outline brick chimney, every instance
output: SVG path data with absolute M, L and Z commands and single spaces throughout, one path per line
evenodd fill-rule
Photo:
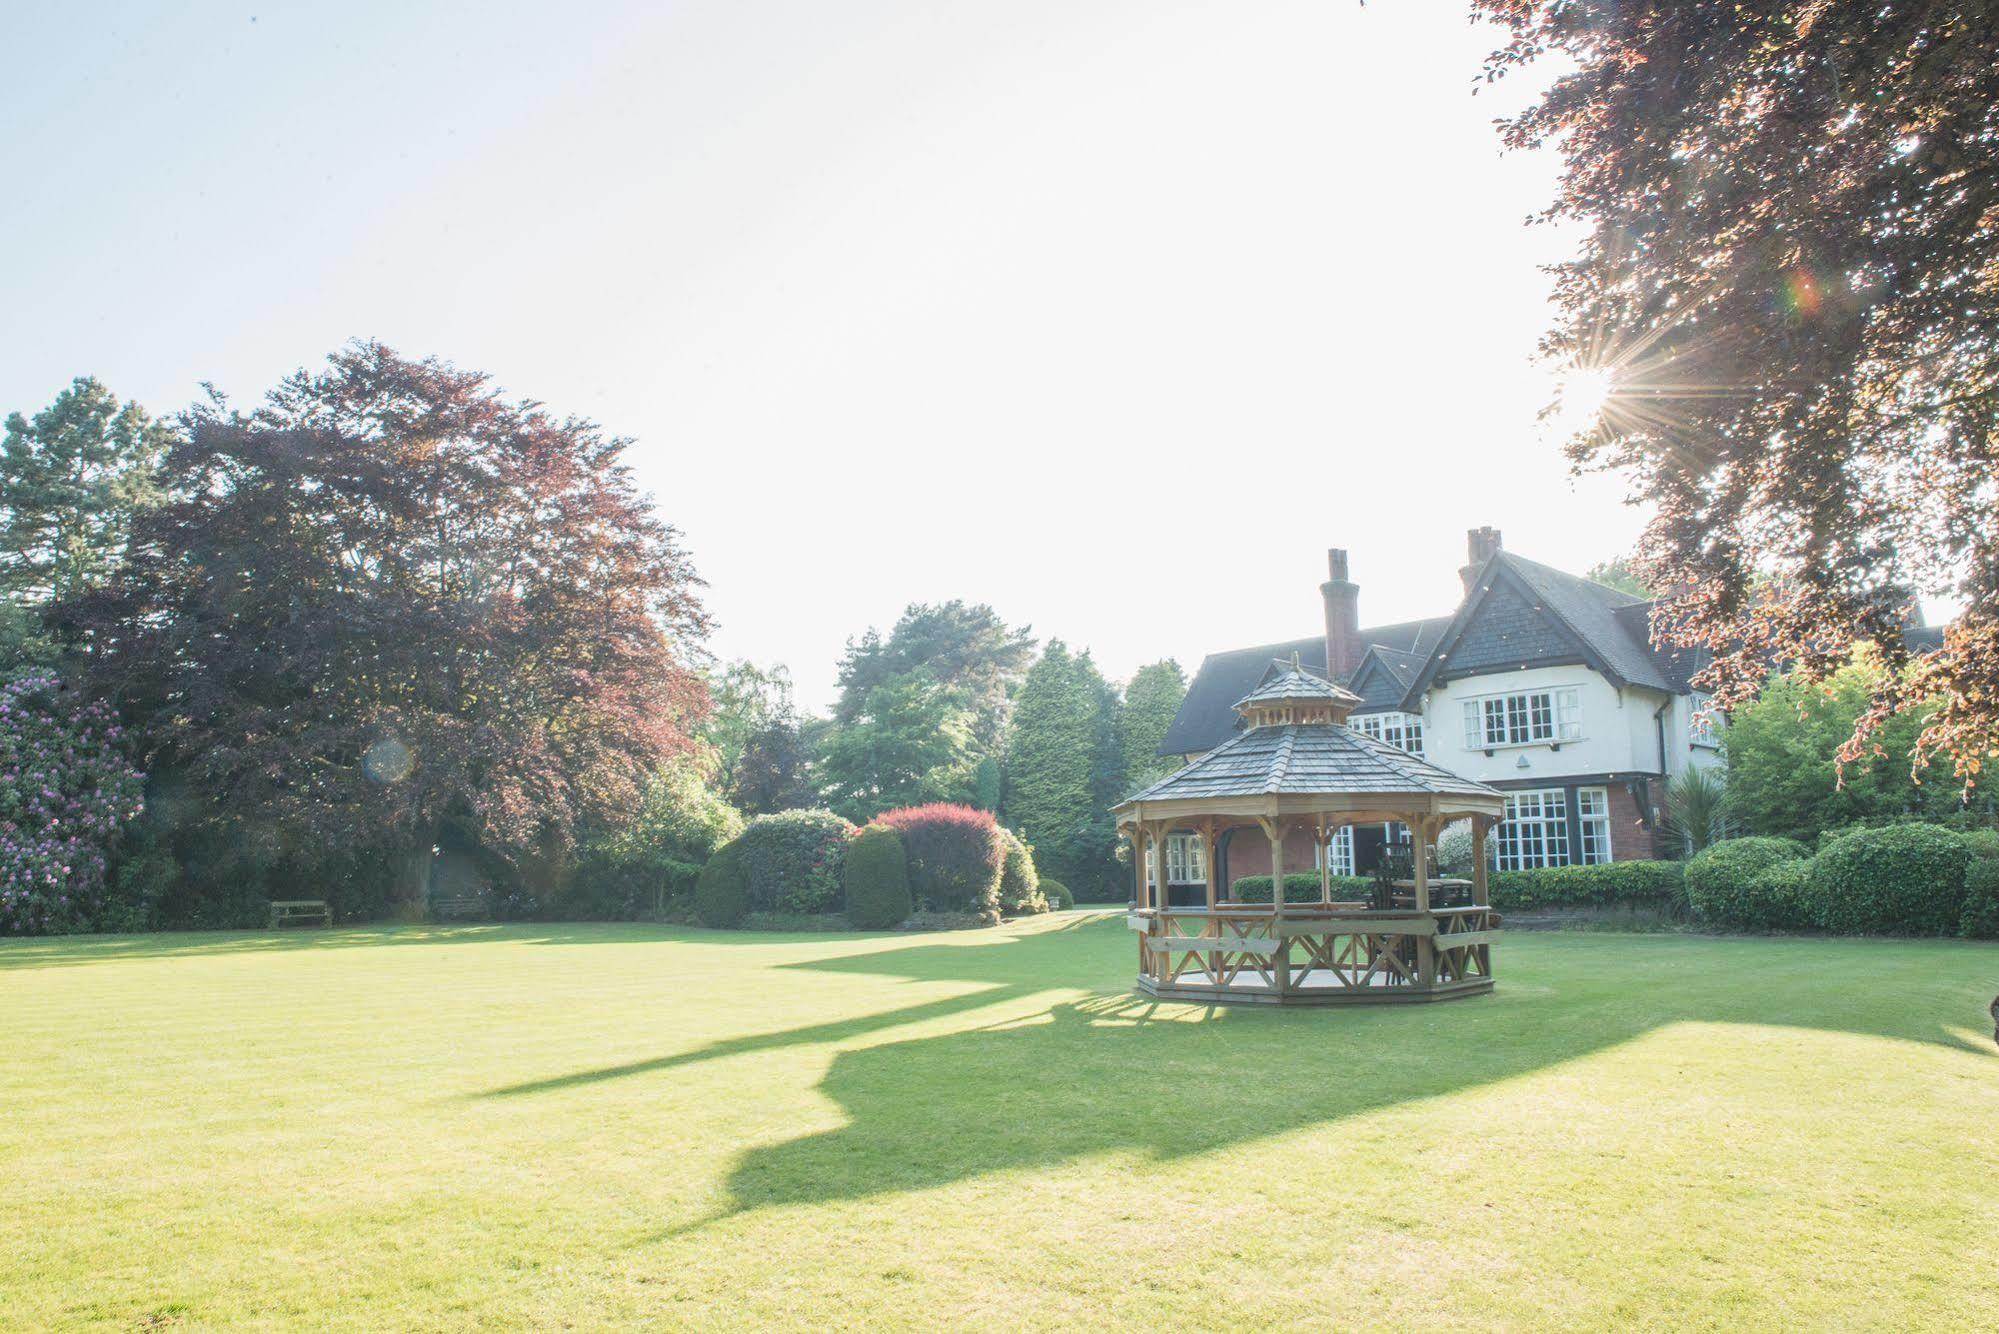
M 1358 627 L 1358 586 L 1349 579 L 1348 554 L 1345 549 L 1334 548 L 1328 550 L 1329 580 L 1321 586 L 1324 607 L 1328 676 L 1336 682 L 1343 682 L 1358 664 L 1363 650 Z
M 1460 571 L 1464 590 L 1467 595 L 1472 591 L 1476 577 L 1487 561 L 1502 549 L 1501 533 L 1498 529 L 1488 526 L 1468 530 L 1467 537 L 1468 562 Z

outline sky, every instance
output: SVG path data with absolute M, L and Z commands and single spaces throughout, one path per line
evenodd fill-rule
M 1543 265 L 1565 257 L 1575 233 L 1525 222 L 1553 195 L 1553 154 L 1502 154 L 1491 122 L 1533 91 L 1521 79 L 1473 94 L 1493 40 L 1454 0 L 1025 0 L 289 6 L 242 3 L 5 6 L 0 159 L 13 201 L 0 215 L 0 410 L 32 411 L 85 373 L 160 414 L 186 407 L 209 381 L 241 403 L 356 337 L 488 372 L 501 387 L 633 438 L 631 461 L 707 579 L 716 655 L 790 667 L 804 706 L 828 705 L 843 644 L 913 602 L 965 598 L 1094 653 L 1107 673 L 1317 632 L 1327 547 L 1349 548 L 1365 625 L 1450 611 L 1468 527 L 1499 526 L 1510 550 L 1573 571 L 1628 550 L 1642 523 L 1618 477 L 1575 478 L 1537 418 L 1554 380 L 1533 354 L 1550 317 Z

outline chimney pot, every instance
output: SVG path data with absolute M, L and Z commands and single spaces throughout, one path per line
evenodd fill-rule
M 1464 592 L 1469 595 L 1479 572 L 1489 559 L 1502 549 L 1501 531 L 1489 525 L 1467 530 L 1467 550 L 1468 562 L 1460 571 Z

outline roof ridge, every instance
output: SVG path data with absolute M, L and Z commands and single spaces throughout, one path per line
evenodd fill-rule
M 1288 776 L 1291 757 L 1296 743 L 1296 725 L 1285 725 L 1275 747 L 1270 765 L 1266 773 L 1265 791 L 1273 793 L 1280 791 L 1284 778 Z

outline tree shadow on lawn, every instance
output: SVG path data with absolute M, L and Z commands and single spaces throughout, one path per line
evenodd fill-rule
M 840 1052 L 820 1085 L 848 1114 L 847 1125 L 746 1153 L 730 1178 L 736 1211 L 932 1188 L 992 1171 L 1041 1166 L 1118 1150 L 1138 1150 L 1162 1161 L 1502 1081 L 1625 1043 L 1659 1027 L 1684 1021 L 1789 1026 L 1888 1037 L 1999 1058 L 1999 1051 L 1952 1031 L 1975 1024 L 1981 994 L 1976 955 L 1945 943 L 1663 940 L 1650 948 L 1626 938 L 1622 964 L 1571 972 L 1546 959 L 1509 979 L 1502 947 L 1498 990 L 1490 997 L 1427 1005 L 1291 1009 L 1163 1004 L 1127 994 L 1054 1004 L 1039 1020 Z M 922 975 L 955 963 L 921 948 L 818 966 Z M 1811 952 L 1826 947 L 1897 952 L 1871 979 L 1863 957 L 1836 968 Z M 1698 944 L 1743 956 L 1737 967 L 1696 968 L 1688 956 Z
M 1128 932 L 1100 920 L 1077 923 L 1092 940 L 1049 929 L 967 943 L 926 943 L 784 965 L 785 969 L 987 984 L 973 993 L 857 1018 L 725 1041 L 685 1053 L 510 1086 L 484 1096 L 516 1096 L 581 1086 L 744 1053 L 831 1042 L 1049 993 L 1095 992 L 1001 1024 L 838 1052 L 820 1086 L 848 1115 L 842 1127 L 746 1152 L 730 1176 L 731 1208 L 675 1230 L 679 1233 L 762 1207 L 881 1196 L 1126 1149 L 1168 1159 L 1506 1080 L 1609 1048 L 1669 1024 L 1692 1021 L 1820 1029 L 1916 1042 L 1995 1057 L 1999 1052 L 1960 1034 L 1976 1025 L 1999 970 L 1999 952 L 1954 942 L 1569 936 L 1522 953 L 1501 946 L 1495 995 L 1430 1005 L 1300 1009 L 1153 1002 L 1128 992 L 1133 958 Z

